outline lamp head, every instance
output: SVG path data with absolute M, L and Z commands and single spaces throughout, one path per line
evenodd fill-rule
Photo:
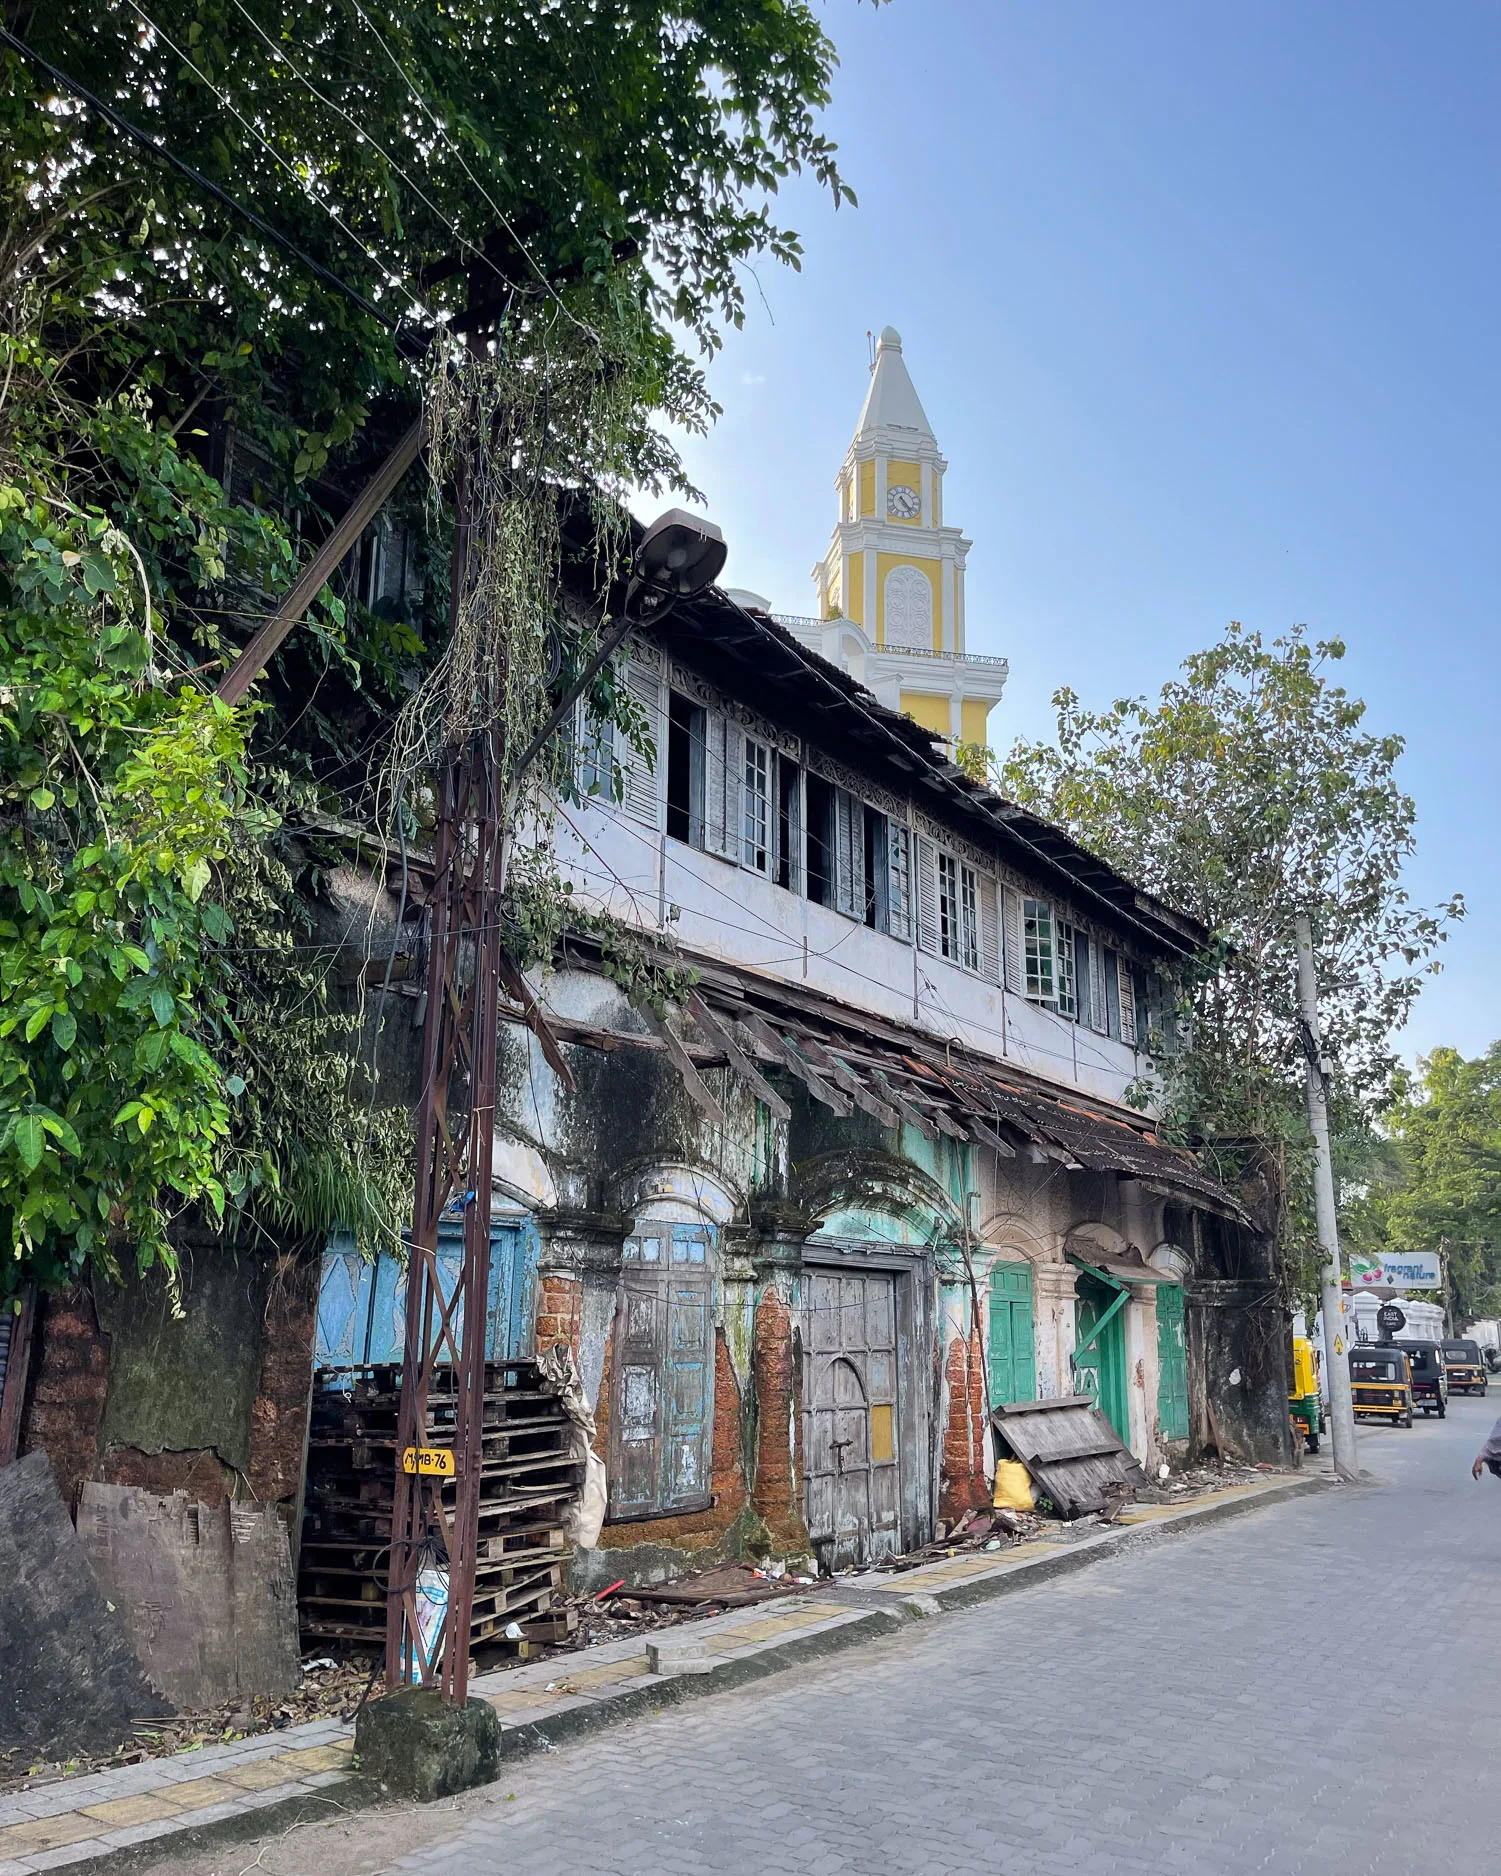
M 681 600 L 694 597 L 712 585 L 724 567 L 728 550 L 719 527 L 682 509 L 669 509 L 648 526 L 637 549 L 634 568 L 636 580 L 662 600 Z

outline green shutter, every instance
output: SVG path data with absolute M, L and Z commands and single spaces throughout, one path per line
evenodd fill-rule
M 1166 1440 L 1186 1439 L 1189 1431 L 1186 1350 L 1184 1327 L 1184 1291 L 1179 1284 L 1158 1284 L 1156 1296 L 1159 1365 L 1158 1404 L 1159 1436 Z
M 1030 1401 L 1036 1397 L 1032 1286 L 1032 1267 L 1024 1263 L 997 1263 L 991 1270 L 989 1301 L 989 1363 L 991 1403 Z

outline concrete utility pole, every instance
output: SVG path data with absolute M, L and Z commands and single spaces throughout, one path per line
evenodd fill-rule
M 1305 913 L 1296 915 L 1299 997 L 1307 1055 L 1306 1081 L 1309 1124 L 1315 1140 L 1315 1196 L 1318 1238 L 1326 1259 L 1321 1288 L 1334 1467 L 1339 1476 L 1353 1481 L 1358 1475 L 1354 1419 L 1343 1315 L 1341 1264 L 1329 1138 L 1327 1097 L 1319 1027 L 1318 994 L 1310 921 Z

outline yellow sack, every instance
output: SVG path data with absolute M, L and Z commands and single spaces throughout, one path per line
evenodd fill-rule
M 996 1466 L 993 1501 L 993 1509 L 1032 1511 L 1035 1501 L 1035 1493 L 1027 1468 L 1016 1460 L 999 1460 Z

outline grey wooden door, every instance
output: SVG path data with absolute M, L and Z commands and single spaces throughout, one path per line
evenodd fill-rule
M 805 1455 L 806 1511 L 810 1539 L 830 1568 L 866 1565 L 900 1551 L 900 1460 L 898 1436 L 895 1276 L 889 1273 L 817 1274 L 805 1278 Z

